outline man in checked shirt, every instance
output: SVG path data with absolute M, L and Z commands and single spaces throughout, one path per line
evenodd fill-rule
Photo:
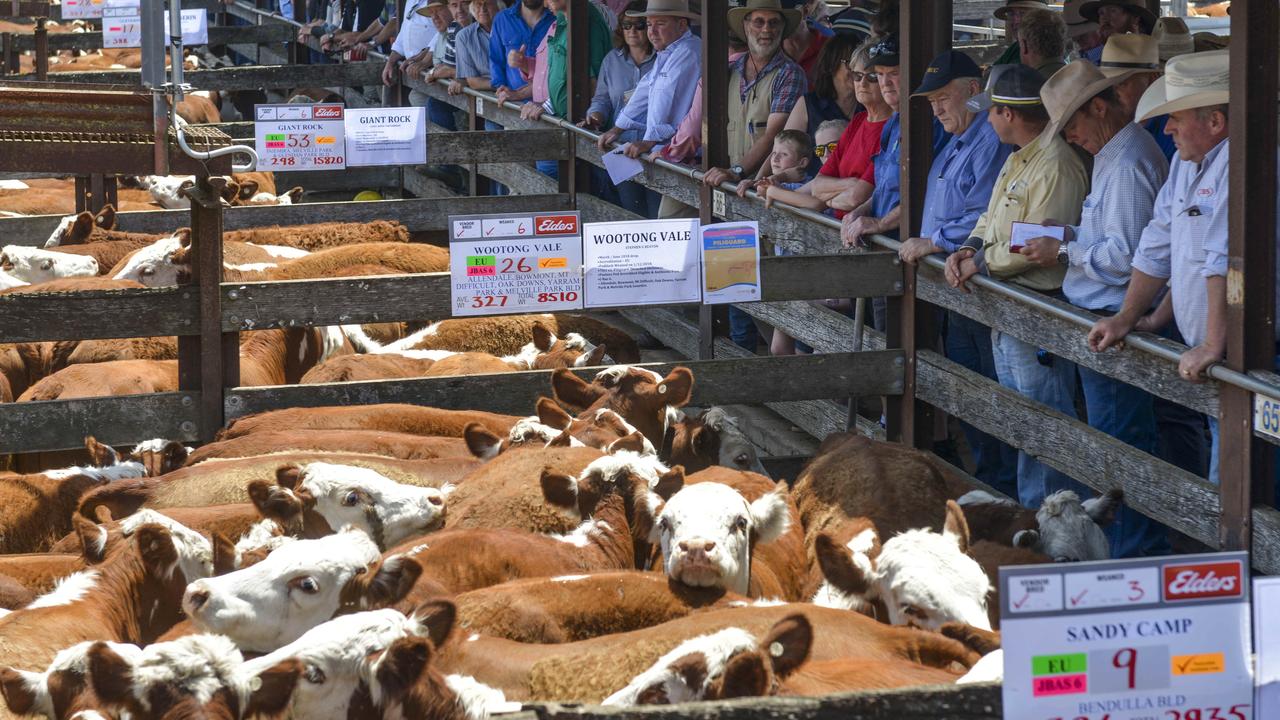
M 1051 118 L 1048 134 L 1062 133 L 1066 140 L 1094 156 L 1090 194 L 1084 199 L 1079 225 L 1064 227 L 1065 243 L 1048 236 L 1030 239 L 1020 254 L 1028 260 L 1043 267 L 1066 266 L 1062 289 L 1069 302 L 1100 315 L 1111 316 L 1121 310 L 1130 278 L 1132 260 L 1144 227 L 1151 221 L 1156 196 L 1168 175 L 1168 164 L 1154 138 L 1127 115 L 1113 87 L 1127 77 L 1126 73 L 1108 75 L 1086 60 L 1077 60 L 1054 74 L 1041 89 L 1041 97 Z M 1090 425 L 1149 454 L 1156 454 L 1157 432 L 1151 394 L 1082 366 L 1078 367 Z M 1109 529 L 1113 558 L 1166 554 L 1170 550 L 1164 527 L 1125 507 Z

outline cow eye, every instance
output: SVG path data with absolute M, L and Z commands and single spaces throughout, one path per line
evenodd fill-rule
M 145 267 L 141 269 L 140 274 L 143 276 L 149 276 L 154 275 L 155 271 L 153 267 Z
M 735 529 L 739 531 L 745 531 L 748 526 L 748 520 L 744 517 L 740 516 L 735 520 L 734 525 Z
M 40 265 L 40 269 L 47 271 L 52 269 L 53 263 L 52 259 L 47 259 L 42 261 Z
M 658 524 L 660 532 L 667 533 L 671 531 L 671 523 L 667 517 L 661 517 Z
M 309 665 L 306 668 L 304 675 L 305 679 L 310 683 L 315 684 L 324 684 L 327 678 L 325 672 L 317 667 Z
M 740 466 L 744 466 L 748 465 L 749 458 L 746 452 L 737 455 L 734 459 L 734 463 Z
M 307 594 L 316 594 L 319 590 L 318 582 L 312 577 L 308 576 L 296 578 L 290 582 L 291 586 Z
M 342 498 L 342 505 L 347 506 L 354 506 L 359 503 L 360 497 L 358 491 L 351 490 Z

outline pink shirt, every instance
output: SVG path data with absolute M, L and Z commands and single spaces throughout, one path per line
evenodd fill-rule
M 533 58 L 525 57 L 525 67 L 522 71 L 531 84 L 532 102 L 539 104 L 545 103 L 549 99 L 548 78 L 548 67 L 547 56 L 548 40 L 555 30 L 557 24 L 553 21 L 544 35 Z M 533 67 L 531 76 L 528 71 L 531 61 Z
M 700 148 L 702 140 L 702 127 L 703 103 L 702 99 L 703 87 L 702 80 L 699 79 L 689 112 L 677 128 L 677 132 L 672 138 L 669 145 L 661 149 L 660 156 L 665 160 L 675 163 L 682 162 L 695 156 Z M 732 62 L 745 53 L 731 53 L 728 62 Z

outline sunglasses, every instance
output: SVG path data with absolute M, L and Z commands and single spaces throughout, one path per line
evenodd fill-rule
M 872 83 L 878 82 L 879 76 L 877 72 L 866 72 L 852 71 L 852 77 L 855 83 L 865 82 Z
M 622 30 L 646 30 L 648 25 L 647 21 L 637 21 L 635 22 L 624 22 L 620 24 Z
M 838 145 L 838 142 L 833 142 L 823 145 L 819 145 L 815 147 L 814 152 L 818 159 L 825 159 L 827 155 L 833 153 Z

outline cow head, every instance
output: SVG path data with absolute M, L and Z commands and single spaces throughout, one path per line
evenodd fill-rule
M 98 263 L 93 257 L 85 255 L 76 255 L 26 246 L 8 245 L 0 253 L 0 267 L 12 277 L 33 284 L 64 278 L 77 277 L 95 277 L 98 273 Z
M 602 702 L 606 705 L 636 705 L 667 704 L 776 694 L 780 682 L 801 666 L 808 658 L 813 640 L 812 624 L 799 613 L 782 618 L 759 642 L 752 634 L 738 628 L 728 628 L 685 641 L 669 652 L 620 690 Z
M 141 649 L 129 643 L 97 643 L 91 641 L 80 643 L 60 651 L 43 673 L 6 668 L 0 669 L 0 690 L 10 711 L 18 715 L 41 715 L 50 719 L 67 718 L 78 712 L 100 709 L 102 706 L 93 690 L 89 677 L 89 648 L 96 644 L 107 646 L 119 656 L 125 658 L 135 657 L 141 653 Z
M 749 592 L 751 550 L 754 544 L 772 542 L 789 529 L 790 520 L 783 490 L 776 490 L 748 503 L 738 491 L 721 483 L 705 482 L 685 487 L 666 501 L 650 539 L 660 544 L 666 574 L 672 579 L 690 586 L 714 586 L 745 595 Z
M 593 366 L 612 361 L 607 355 L 605 345 L 594 346 L 582 336 L 576 333 L 567 333 L 564 338 L 557 338 L 552 331 L 540 322 L 535 322 L 532 330 L 533 342 L 524 347 L 518 357 L 526 360 L 525 368 L 534 369 L 549 369 Z
M 693 419 L 682 415 L 678 421 L 671 424 L 667 429 L 670 451 L 668 457 L 670 462 L 683 464 L 690 473 L 718 465 L 768 476 L 758 457 L 755 448 L 738 428 L 735 421 L 720 408 L 709 408 Z
M 115 227 L 116 217 L 116 210 L 112 205 L 107 205 L 96 215 L 86 211 L 63 217 L 51 235 L 46 241 L 43 247 L 48 250 L 61 245 L 82 244 L 89 241 L 97 228 L 109 230 Z
M 943 533 L 922 529 L 903 532 L 884 543 L 877 558 L 870 560 L 830 540 L 815 544 L 819 562 L 828 583 L 847 596 L 884 603 L 889 623 L 935 630 L 946 622 L 957 621 L 990 630 L 986 599 L 991 589 L 989 580 L 979 564 L 968 555 L 969 535 L 963 512 L 955 501 L 948 501 Z
M 304 526 L 320 526 L 320 531 L 311 534 L 321 534 L 325 525 L 330 529 L 348 525 L 365 531 L 382 550 L 394 546 L 406 539 L 438 529 L 443 526 L 446 510 L 446 499 L 453 487 L 448 485 L 440 489 L 401 484 L 367 468 L 326 463 L 312 463 L 303 467 L 285 466 L 278 469 L 275 485 L 262 480 L 251 481 L 247 492 L 262 515 L 287 525 L 301 517 Z
M 187 588 L 181 605 L 198 629 L 227 635 L 242 649 L 268 653 L 300 637 L 307 630 L 341 612 L 385 606 L 401 600 L 422 572 L 416 560 L 400 557 L 382 561 L 377 546 L 363 531 L 346 527 L 341 532 L 319 539 L 293 541 L 274 550 L 263 561 L 232 573 L 191 583 Z
M 493 713 L 519 711 L 520 703 L 507 702 L 502 691 L 483 684 L 470 677 L 459 675 L 444 675 L 431 664 L 437 652 L 428 638 L 407 635 L 393 642 L 385 650 L 372 653 L 362 667 L 362 679 L 370 690 L 372 704 L 381 711 L 383 717 L 432 718 L 439 720 L 465 720 L 469 718 L 488 717 Z
M 873 522 L 866 518 L 855 518 L 845 522 L 833 531 L 820 533 L 814 537 L 814 555 L 825 580 L 810 601 L 819 606 L 852 610 L 878 619 L 887 617 L 883 605 L 875 595 L 871 582 L 875 571 L 875 564 L 881 550 L 881 542 Z
M 150 440 L 144 441 L 136 445 L 129 454 L 130 459 L 143 464 L 148 477 L 157 477 L 182 467 L 191 453 L 191 449 L 174 440 L 166 440 L 162 438 L 157 438 Z
M 1036 551 L 1051 558 L 1056 562 L 1067 562 L 1110 559 L 1110 544 L 1102 528 L 1113 522 L 1123 500 L 1123 490 L 1113 488 L 1102 496 L 1081 502 L 1077 494 L 1069 490 L 1060 491 L 1046 497 L 1036 513 L 1037 529 L 1023 530 L 1013 537 L 1014 546 Z
M 650 370 L 631 366 L 615 365 L 597 373 L 592 383 L 587 383 L 566 369 L 557 370 L 551 379 L 555 399 L 567 407 L 577 410 L 608 408 L 618 413 L 641 432 L 656 447 L 662 442 L 668 423 L 671 419 L 668 409 L 684 406 L 691 398 L 693 386 L 693 375 L 687 368 L 677 367 L 664 377 Z
M 123 655 L 106 643 L 94 643 L 88 650 L 88 670 L 93 688 L 103 706 L 126 713 L 134 720 L 193 718 L 236 720 L 261 714 L 277 715 L 287 708 L 302 667 L 297 660 L 289 659 L 255 672 L 246 671 L 241 653 L 229 639 L 216 635 L 192 635 L 174 641 L 152 644 L 137 652 Z
M 190 271 L 189 255 L 191 232 L 189 228 L 181 228 L 174 235 L 159 239 L 154 243 L 135 251 L 124 259 L 113 277 L 117 279 L 133 280 L 149 287 L 177 286 L 181 277 L 186 277 Z

